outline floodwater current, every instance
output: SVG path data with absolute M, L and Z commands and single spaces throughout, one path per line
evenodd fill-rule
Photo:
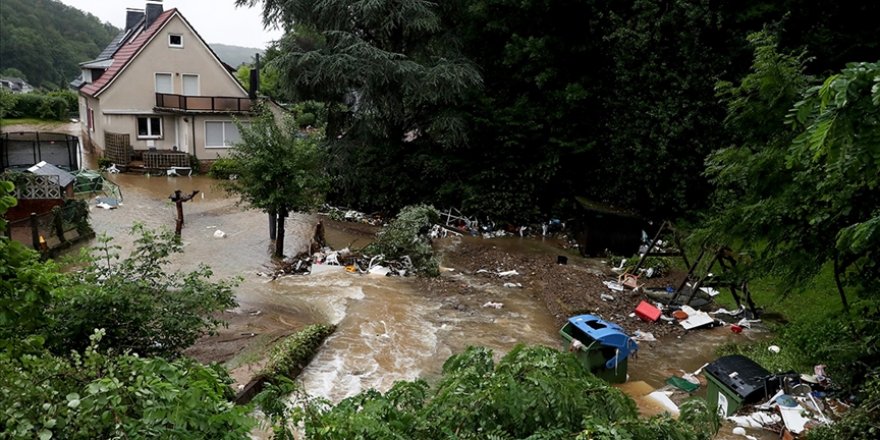
M 124 252 L 134 244 L 128 231 L 135 221 L 152 228 L 174 226 L 176 210 L 169 197 L 177 189 L 186 194 L 198 189 L 200 193 L 184 205 L 183 253 L 174 257 L 174 269 L 191 270 L 199 264 L 208 264 L 218 278 L 241 277 L 242 281 L 235 293 L 240 309 L 268 311 L 262 316 L 294 331 L 312 323 L 332 323 L 339 326 L 299 378 L 306 392 L 335 402 L 369 388 L 386 391 L 395 381 L 437 377 L 446 358 L 474 344 L 490 347 L 498 358 L 518 343 L 560 346 L 556 324 L 544 305 L 526 289 L 504 289 L 461 274 L 444 273 L 481 288 L 487 294 L 478 298 L 455 298 L 455 308 L 446 299 L 429 297 L 410 279 L 349 274 L 342 271 L 304 276 L 287 276 L 272 280 L 257 273 L 272 271 L 266 214 L 241 207 L 209 177 L 155 177 L 120 173 L 109 177 L 121 187 L 124 198 L 121 208 L 106 211 L 92 206 L 91 219 L 96 233 L 111 235 Z M 663 387 L 666 378 L 680 370 L 691 372 L 715 358 L 714 349 L 723 342 L 742 337 L 720 328 L 644 344 L 629 365 L 630 381 L 643 381 L 653 388 Z M 312 216 L 295 215 L 288 219 L 285 254 L 291 256 L 307 249 L 316 219 Z M 350 243 L 364 244 L 363 238 L 338 230 L 327 230 L 329 243 L 338 248 Z M 636 399 L 643 413 L 655 413 L 657 408 Z M 501 309 L 481 307 L 486 300 L 504 303 Z M 226 238 L 214 238 L 217 229 L 226 233 Z

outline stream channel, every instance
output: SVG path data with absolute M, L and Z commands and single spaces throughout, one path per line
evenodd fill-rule
M 442 276 L 459 276 L 485 290 L 486 296 L 463 299 L 468 307 L 445 307 L 443 299 L 427 297 L 411 279 L 367 276 L 338 272 L 304 276 L 286 276 L 275 280 L 258 274 L 272 271 L 266 214 L 242 208 L 209 177 L 156 177 L 128 174 L 108 176 L 122 188 L 123 204 L 116 210 L 97 209 L 91 199 L 91 219 L 96 233 L 110 235 L 126 256 L 134 241 L 127 231 L 135 221 L 152 228 L 173 227 L 177 211 L 168 198 L 177 188 L 185 194 L 197 189 L 201 193 L 185 204 L 184 253 L 174 256 L 174 269 L 190 270 L 203 263 L 212 267 L 217 278 L 242 277 L 242 282 L 236 290 L 238 308 L 225 314 L 232 318 L 229 328 L 222 331 L 220 336 L 200 342 L 203 347 L 194 351 L 197 358 L 225 362 L 231 368 L 247 362 L 247 353 L 257 345 L 266 345 L 311 323 L 334 323 L 339 326 L 298 379 L 310 395 L 321 396 L 335 402 L 371 387 L 385 392 L 396 380 L 437 377 L 446 358 L 474 344 L 490 347 L 498 358 L 518 343 L 547 345 L 561 348 L 557 324 L 539 298 L 527 289 L 505 289 L 456 272 L 444 272 Z M 664 385 L 667 378 L 680 369 L 690 373 L 715 358 L 714 349 L 726 341 L 750 336 L 734 335 L 724 328 L 689 333 L 680 338 L 641 344 L 638 355 L 629 362 L 630 381 L 643 381 L 655 389 Z M 315 216 L 295 215 L 288 220 L 285 255 L 293 255 L 307 249 L 316 220 Z M 328 226 L 326 239 L 335 248 L 367 244 L 365 236 Z M 660 410 L 636 399 L 644 415 Z M 503 302 L 501 309 L 481 307 L 487 301 Z M 214 238 L 215 230 L 226 232 L 226 238 Z M 242 337 L 249 338 L 243 348 Z

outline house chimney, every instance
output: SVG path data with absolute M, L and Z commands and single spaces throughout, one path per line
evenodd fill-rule
M 145 29 L 149 28 L 158 17 L 163 11 L 162 0 L 149 0 L 146 4 L 145 14 L 146 18 Z
M 138 24 L 140 20 L 144 17 L 144 10 L 140 9 L 130 8 L 126 8 L 126 18 L 125 31 L 131 30 L 134 26 Z

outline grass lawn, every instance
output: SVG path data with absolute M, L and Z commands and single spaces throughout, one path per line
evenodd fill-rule
M 67 121 L 46 120 L 31 118 L 5 118 L 0 121 L 0 127 L 5 127 L 21 125 L 27 125 L 38 126 L 41 128 L 50 129 L 68 123 Z

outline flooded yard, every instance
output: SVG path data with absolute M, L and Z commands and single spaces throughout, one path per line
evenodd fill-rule
M 185 270 L 207 263 L 219 278 L 240 277 L 241 282 L 235 293 L 239 306 L 222 314 L 230 326 L 199 342 L 186 353 L 201 360 L 224 362 L 238 381 L 246 381 L 260 366 L 267 347 L 275 341 L 312 323 L 333 323 L 339 326 L 298 379 L 308 393 L 337 401 L 367 389 L 387 390 L 397 380 L 438 377 L 445 359 L 473 344 L 493 348 L 498 358 L 518 343 L 560 346 L 558 317 L 549 311 L 536 287 L 508 288 L 464 269 L 452 256 L 441 264 L 447 267 L 438 281 L 358 275 L 339 271 L 303 276 L 267 277 L 273 267 L 266 214 L 242 208 L 208 177 L 162 177 L 122 174 L 109 176 L 121 187 L 125 202 L 116 210 L 91 209 L 91 217 L 96 233 L 114 236 L 114 242 L 129 250 L 133 243 L 128 231 L 135 221 L 152 228 L 173 227 L 176 211 L 168 197 L 176 190 L 201 192 L 184 206 L 186 223 L 182 235 L 185 251 L 174 258 L 175 268 Z M 629 382 L 643 382 L 652 389 L 663 387 L 669 376 L 694 371 L 715 358 L 715 348 L 723 343 L 753 336 L 734 334 L 724 327 L 642 342 L 637 355 L 629 361 Z M 285 254 L 292 255 L 307 249 L 317 216 L 295 215 L 288 220 Z M 363 246 L 369 242 L 371 229 L 347 227 L 327 221 L 327 238 L 332 247 Z M 526 239 L 499 241 L 501 252 L 526 252 L 549 256 L 558 251 L 552 243 Z M 638 398 L 639 390 L 621 387 L 635 396 L 642 412 L 649 415 L 661 409 Z M 429 286 L 435 281 L 461 287 L 461 294 L 439 293 Z M 587 264 L 577 270 L 590 271 L 593 263 L 575 260 L 571 264 Z M 485 307 L 487 302 L 502 303 L 501 308 Z M 214 238 L 217 229 L 226 233 L 226 238 Z M 456 247 L 447 241 L 440 248 Z

